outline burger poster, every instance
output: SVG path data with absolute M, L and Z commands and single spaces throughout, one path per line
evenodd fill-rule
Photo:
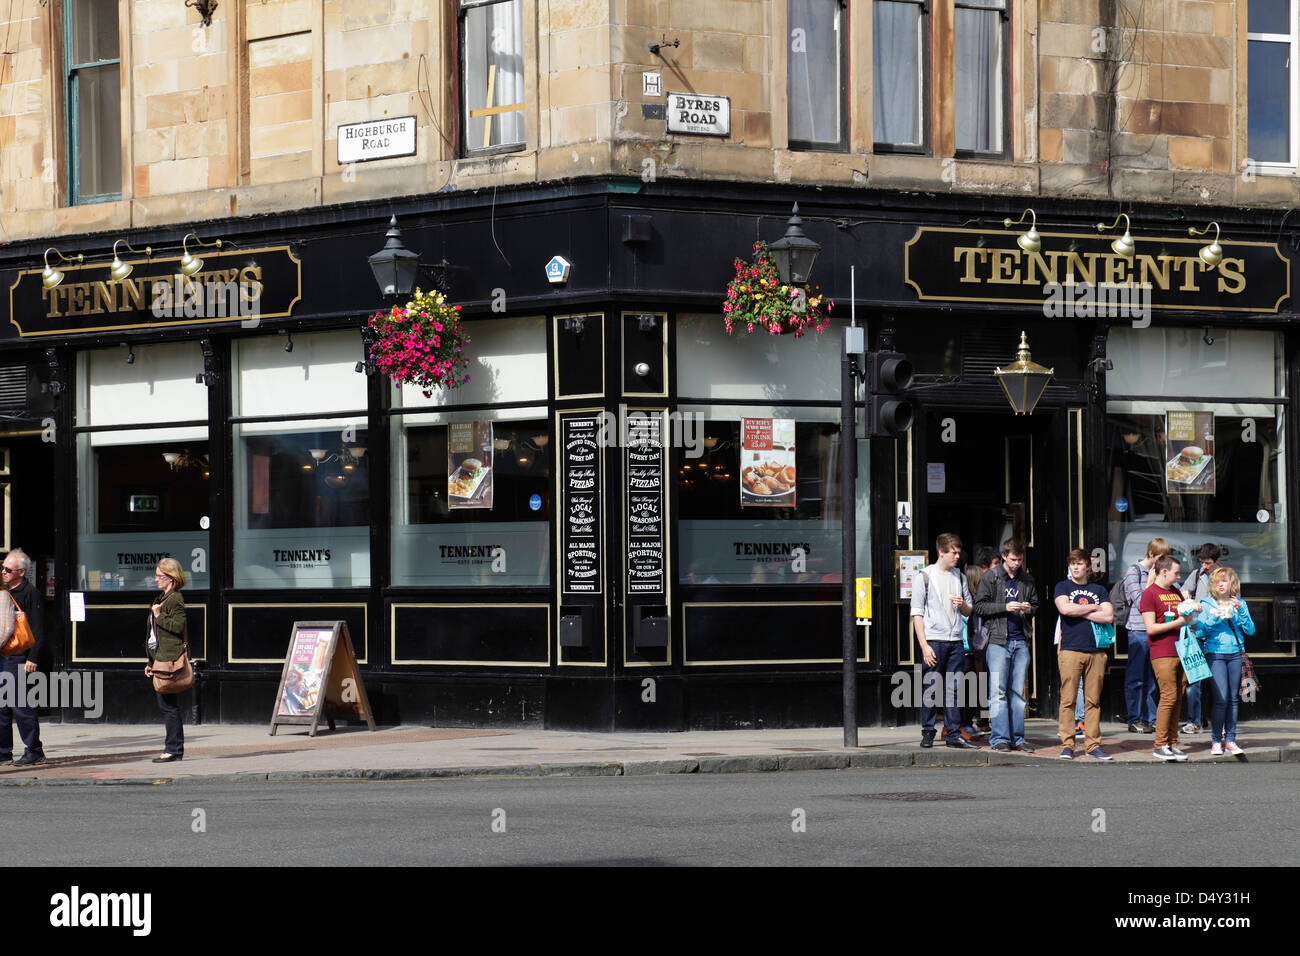
M 742 423 L 740 465 L 740 503 L 742 507 L 792 507 L 796 504 L 795 419 L 756 419 L 744 418 Z
M 1213 460 L 1214 438 L 1214 416 L 1212 412 L 1166 412 L 1166 491 L 1170 494 L 1215 494 L 1215 464 Z
M 492 457 L 494 450 L 492 421 L 450 422 L 448 429 L 448 501 L 449 509 L 492 509 L 493 500 Z

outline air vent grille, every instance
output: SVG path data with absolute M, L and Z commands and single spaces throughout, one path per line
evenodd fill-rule
M 0 366 L 0 408 L 8 410 L 21 410 L 27 406 L 27 371 L 25 366 L 19 365 Z

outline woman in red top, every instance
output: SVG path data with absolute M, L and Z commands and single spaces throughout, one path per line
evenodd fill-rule
M 1143 592 L 1139 606 L 1148 635 L 1151 663 L 1160 694 L 1157 716 L 1153 755 L 1160 760 L 1186 761 L 1187 756 L 1178 746 L 1177 718 L 1186 686 L 1186 677 L 1182 670 L 1175 644 L 1181 628 L 1189 623 L 1190 618 L 1179 616 L 1177 608 L 1184 598 L 1173 587 L 1180 570 L 1179 563 L 1168 554 L 1157 559 L 1154 566 L 1155 576 L 1153 584 Z

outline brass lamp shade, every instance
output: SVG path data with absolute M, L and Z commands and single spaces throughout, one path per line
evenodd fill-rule
M 1032 414 L 1054 374 L 1054 368 L 1048 369 L 1032 361 L 1025 331 L 1022 332 L 1015 362 L 1007 367 L 995 369 L 995 376 L 1002 387 L 1015 414 Z

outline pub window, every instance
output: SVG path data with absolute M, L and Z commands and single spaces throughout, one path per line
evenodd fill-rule
M 840 582 L 841 566 L 839 395 L 839 325 L 820 335 L 803 337 L 759 335 L 733 337 L 722 351 L 713 347 L 726 334 L 717 315 L 678 315 L 677 328 L 679 419 L 672 442 L 678 505 L 679 581 L 689 585 L 820 585 Z M 858 538 L 857 574 L 870 575 L 869 446 L 858 442 L 860 480 L 855 495 Z M 743 419 L 772 422 L 770 450 L 755 451 L 743 434 Z
M 461 62 L 463 148 L 466 154 L 487 151 L 520 149 L 524 144 L 524 121 L 525 95 L 522 18 L 522 0 L 459 0 L 459 26 Z
M 1248 30 L 1247 71 L 1247 155 L 1253 162 L 1266 167 L 1295 167 L 1297 153 L 1297 125 L 1292 114 L 1300 97 L 1300 81 L 1295 65 L 1300 54 L 1297 25 L 1300 0 L 1250 0 L 1247 9 Z
M 235 420 L 233 427 L 234 521 L 234 583 L 237 588 L 321 588 L 364 587 L 370 583 L 370 491 L 366 377 L 354 371 L 361 346 L 354 330 L 295 336 L 293 353 L 285 353 L 279 336 L 236 341 L 232 354 Z
M 75 589 L 93 591 L 153 591 L 155 564 L 165 556 L 175 557 L 186 571 L 193 589 L 206 589 L 209 579 L 208 534 L 210 462 L 208 450 L 207 389 L 194 381 L 204 362 L 198 346 L 188 344 L 132 346 L 130 365 L 122 347 L 79 353 L 76 418 L 77 492 L 77 552 L 74 573 Z
M 955 148 L 960 152 L 983 153 L 1002 153 L 1006 150 L 1005 119 L 1008 68 L 1007 51 L 1009 32 L 1008 0 L 957 0 L 955 12 Z
M 473 343 L 469 382 L 450 391 L 436 390 L 427 396 L 416 386 L 393 388 L 391 561 L 393 586 L 476 587 L 548 586 L 551 572 L 551 548 L 553 431 L 545 405 L 548 384 L 545 319 L 536 318 L 467 321 L 464 326 Z
M 1143 557 L 1148 540 L 1163 536 L 1186 572 L 1193 567 L 1201 544 L 1215 543 L 1223 550 L 1222 562 L 1236 570 L 1243 582 L 1277 582 L 1291 580 L 1287 554 L 1286 448 L 1283 343 L 1281 334 L 1250 330 L 1144 329 L 1112 329 L 1107 350 L 1116 368 L 1107 377 L 1107 462 L 1110 557 L 1113 567 L 1124 568 Z
M 906 151 L 920 151 L 926 147 L 924 128 L 929 66 L 927 52 L 929 29 L 928 3 L 914 0 L 877 0 L 873 4 L 873 137 L 878 151 L 901 148 Z
M 845 147 L 844 101 L 844 68 L 846 44 L 846 12 L 843 0 L 788 0 L 787 13 L 788 54 L 787 65 L 788 136 L 792 148 L 839 149 Z
M 121 100 L 118 13 L 119 5 L 115 0 L 63 0 L 66 132 L 70 205 L 119 199 L 122 189 L 120 112 Z

